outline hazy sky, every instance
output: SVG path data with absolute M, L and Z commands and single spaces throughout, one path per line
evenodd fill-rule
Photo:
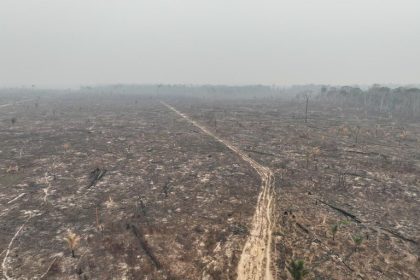
M 253 84 L 289 84 L 320 83 L 339 84 L 368 83 L 420 83 L 420 0 L 283 0 L 270 1 L 258 0 L 170 0 L 166 1 L 156 0 L 0 0 L 0 86 L 37 85 L 63 86 L 86 84 L 131 83 Z

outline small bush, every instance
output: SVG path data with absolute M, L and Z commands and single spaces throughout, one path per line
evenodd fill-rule
M 309 275 L 309 270 L 305 269 L 303 260 L 295 260 L 291 262 L 287 268 L 287 269 L 293 278 L 295 280 L 300 280 L 304 278 L 308 273 Z

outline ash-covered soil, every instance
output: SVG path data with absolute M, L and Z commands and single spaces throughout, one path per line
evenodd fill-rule
M 140 279 L 235 279 L 238 260 L 248 233 L 259 190 L 259 177 L 251 167 L 221 144 L 204 134 L 163 106 L 157 99 L 147 97 L 101 94 L 84 96 L 75 94 L 71 95 L 45 96 L 20 103 L 13 100 L 10 106 L 1 107 L 0 122 L 0 259 L 3 264 L 0 272 L 3 278 L 19 279 Z M 73 258 L 65 238 L 69 235 L 68 230 L 80 237 Z
M 219 135 L 235 144 L 261 164 L 271 168 L 277 177 L 276 227 L 273 232 L 276 241 L 272 249 L 275 261 L 272 265 L 278 279 L 290 277 L 287 268 L 293 260 L 302 259 L 309 271 L 308 279 L 418 279 L 420 272 L 419 252 L 420 230 L 420 120 L 400 120 L 377 114 L 370 115 L 357 108 L 337 108 L 311 100 L 309 104 L 309 119 L 305 124 L 305 100 L 286 101 L 272 98 L 237 101 L 197 100 L 189 103 L 184 100 L 176 105 L 196 119 L 211 128 Z
M 35 97 L 27 96 L 0 99 L 2 104 L 11 104 L 0 108 L 0 248 L 1 274 L 14 279 L 94 279 L 236 279 L 237 266 L 245 242 L 249 236 L 261 183 L 260 178 L 253 168 L 225 146 L 161 104 L 165 102 L 204 126 L 215 135 L 230 142 L 261 165 L 270 169 L 275 175 L 275 204 L 271 248 L 271 271 L 276 279 L 292 279 L 287 269 L 292 261 L 302 259 L 309 273 L 306 279 L 418 279 L 420 246 L 420 121 L 396 119 L 385 115 L 368 113 L 358 108 L 338 108 L 310 99 L 308 122 L 304 120 L 305 100 L 285 100 L 275 97 L 237 99 L 201 97 L 149 96 L 114 94 L 80 94 Z M 69 229 L 81 238 L 73 258 L 65 240 Z

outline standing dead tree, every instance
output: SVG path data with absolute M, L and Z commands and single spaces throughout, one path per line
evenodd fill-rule
M 360 132 L 360 126 L 356 126 L 354 129 L 355 144 L 359 144 L 358 143 Z

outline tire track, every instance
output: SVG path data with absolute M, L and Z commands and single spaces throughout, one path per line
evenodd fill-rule
M 259 175 L 261 179 L 261 190 L 258 198 L 255 212 L 252 219 L 252 227 L 241 254 L 237 269 L 237 280 L 244 280 L 253 279 L 258 280 L 272 280 L 271 264 L 272 222 L 274 203 L 273 196 L 274 192 L 275 178 L 272 171 L 267 167 L 261 165 L 238 148 L 229 142 L 215 135 L 204 126 L 195 121 L 185 114 L 179 111 L 165 102 L 160 102 L 166 107 L 198 128 L 208 135 L 224 145 L 248 163 Z

